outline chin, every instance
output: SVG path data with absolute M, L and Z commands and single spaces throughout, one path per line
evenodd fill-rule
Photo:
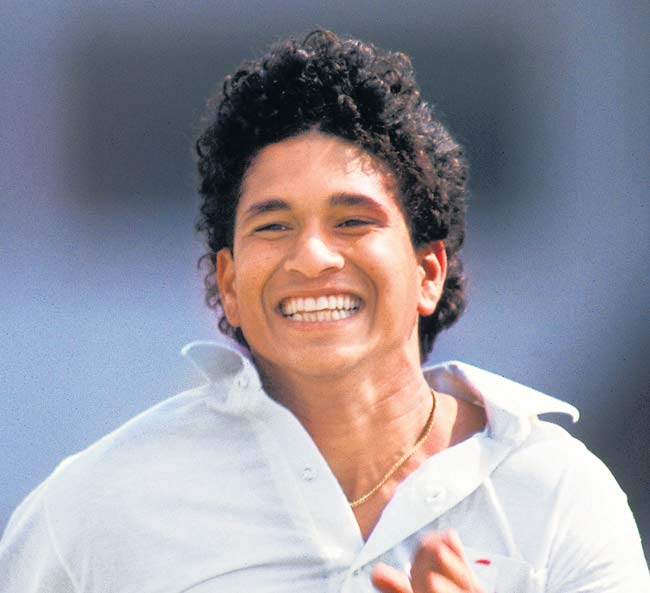
M 310 347 L 304 345 L 294 353 L 289 352 L 289 347 L 285 346 L 282 351 L 282 357 L 278 356 L 279 350 L 265 354 L 261 352 L 256 352 L 255 357 L 262 365 L 296 375 L 309 376 L 315 379 L 333 377 L 356 369 L 363 358 L 358 350 L 348 345 L 330 346 L 323 345 Z

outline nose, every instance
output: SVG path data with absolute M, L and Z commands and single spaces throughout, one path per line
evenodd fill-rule
M 326 272 L 341 269 L 344 264 L 344 259 L 341 253 L 330 244 L 324 236 L 315 232 L 299 237 L 296 241 L 290 253 L 285 260 L 284 265 L 286 271 L 297 272 L 304 276 L 312 278 L 320 275 Z

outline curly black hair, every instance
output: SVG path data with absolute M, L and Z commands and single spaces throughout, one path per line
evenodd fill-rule
M 464 242 L 467 189 L 467 167 L 461 147 L 454 141 L 432 109 L 422 98 L 409 57 L 401 53 L 385 52 L 371 44 L 354 39 L 337 37 L 333 32 L 316 30 L 300 41 L 292 38 L 277 43 L 259 59 L 243 63 L 235 73 L 226 77 L 221 92 L 211 102 L 209 124 L 196 143 L 202 203 L 196 229 L 206 236 L 208 250 L 198 262 L 209 264 L 205 279 L 206 303 L 220 314 L 219 329 L 247 347 L 242 331 L 229 325 L 222 310 L 215 272 L 215 254 L 224 247 L 232 248 L 236 212 L 241 182 L 248 166 L 263 147 L 312 129 L 340 137 L 361 147 L 388 166 L 398 183 L 401 205 L 406 217 L 414 248 L 443 239 L 448 260 L 448 271 L 442 294 L 434 314 L 419 319 L 420 350 L 422 359 L 430 352 L 437 334 L 455 322 L 465 308 L 464 279 L 459 252 Z

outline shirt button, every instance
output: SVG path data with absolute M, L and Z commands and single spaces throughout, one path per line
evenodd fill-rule
M 309 482 L 315 479 L 317 475 L 316 471 L 313 468 L 309 467 L 305 467 L 302 471 L 302 479 Z
M 429 504 L 433 504 L 439 501 L 443 498 L 444 494 L 444 489 L 440 487 L 431 487 L 426 490 L 424 497 L 425 502 Z
M 244 376 L 240 376 L 237 380 L 237 386 L 243 389 L 249 386 L 249 381 L 248 377 Z

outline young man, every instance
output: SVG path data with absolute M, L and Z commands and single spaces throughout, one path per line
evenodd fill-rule
M 421 369 L 437 333 L 457 320 L 464 304 L 460 250 L 464 236 L 465 167 L 460 150 L 421 98 L 407 57 L 317 31 L 301 43 L 289 39 L 227 79 L 212 122 L 197 143 L 203 201 L 199 227 L 207 235 L 209 272 L 206 281 L 208 301 L 220 313 L 220 328 L 239 344 L 194 344 L 185 351 L 210 379 L 207 385 L 165 401 L 62 464 L 15 512 L 0 545 L 0 591 L 41 592 L 349 592 L 376 591 L 406 593 L 638 592 L 650 589 L 639 537 L 625 498 L 606 468 L 564 430 L 536 419 L 543 412 L 577 413 L 572 406 L 460 362 Z

